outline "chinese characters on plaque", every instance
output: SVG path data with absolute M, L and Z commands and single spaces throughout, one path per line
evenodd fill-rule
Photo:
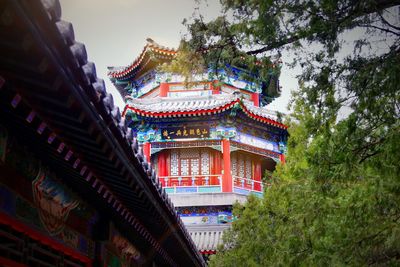
M 162 128 L 161 131 L 161 135 L 163 140 L 181 139 L 186 138 L 208 138 L 210 135 L 210 131 L 209 127 L 204 126 L 200 126 L 198 127 L 174 127 Z

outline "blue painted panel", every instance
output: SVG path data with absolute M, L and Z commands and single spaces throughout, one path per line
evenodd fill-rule
M 250 191 L 245 189 L 234 187 L 234 192 L 237 193 L 245 195 L 249 195 Z
M 206 187 L 199 187 L 198 190 L 199 193 L 212 193 L 219 192 L 217 193 L 221 192 L 221 188 L 218 186 L 210 186 Z
M 195 187 L 177 187 L 176 189 L 176 193 L 195 193 L 197 192 L 197 188 Z
M 233 191 L 236 193 L 246 195 L 253 194 L 257 196 L 258 197 L 262 197 L 263 195 L 263 193 L 262 192 L 258 192 L 252 191 L 246 189 L 234 187 Z

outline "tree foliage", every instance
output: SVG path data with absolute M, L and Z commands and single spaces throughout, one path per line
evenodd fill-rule
M 183 41 L 189 53 L 200 54 L 202 62 L 214 68 L 223 68 L 228 65 L 243 65 L 263 76 L 271 61 L 271 56 L 290 50 L 294 55 L 293 65 L 301 66 L 300 87 L 292 96 L 291 113 L 286 120 L 289 125 L 288 156 L 285 166 L 279 165 L 273 177 L 273 186 L 266 191 L 262 200 L 252 196 L 244 206 L 237 205 L 234 211 L 240 218 L 227 233 L 220 251 L 210 262 L 211 266 L 300 266 L 343 265 L 358 266 L 362 265 L 393 266 L 400 264 L 400 88 L 400 48 L 399 1 L 374 0 L 360 1 L 345 0 L 337 1 L 330 0 L 314 1 L 221 0 L 226 14 L 210 22 L 205 22 L 201 16 L 195 17 L 188 24 L 189 36 Z

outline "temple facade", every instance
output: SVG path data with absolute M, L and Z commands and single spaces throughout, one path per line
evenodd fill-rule
M 278 121 L 275 113 L 267 109 L 268 104 L 279 91 L 277 70 L 280 66 L 269 65 L 271 75 L 268 81 L 260 84 L 242 79 L 243 74 L 249 74 L 246 69 L 230 66 L 225 70 L 218 70 L 218 76 L 211 75 L 211 71 L 198 76 L 188 83 L 180 75 L 162 72 L 156 67 L 171 60 L 176 56 L 177 50 L 161 46 L 150 40 L 133 63 L 125 67 L 109 67 L 109 77 L 126 101 L 123 116 L 132 130 L 134 138 L 139 142 L 145 158 L 157 172 L 159 181 L 171 198 L 181 218 L 202 255 L 214 254 L 224 231 L 235 218 L 232 212 L 232 205 L 235 201 L 244 202 L 249 194 L 262 195 L 269 185 L 263 177 L 266 171 L 273 171 L 277 163 L 285 160 L 287 134 L 287 126 Z

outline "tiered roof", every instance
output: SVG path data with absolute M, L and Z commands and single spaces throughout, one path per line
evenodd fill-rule
M 109 70 L 108 75 L 110 79 L 114 84 L 119 92 L 124 97 L 130 94 L 131 87 L 139 80 L 162 63 L 169 62 L 174 59 L 178 51 L 174 49 L 160 45 L 148 37 L 147 43 L 138 57 L 130 64 L 124 67 L 108 67 Z M 262 83 L 254 87 L 258 88 L 251 90 L 258 90 L 262 92 L 261 97 L 261 102 L 267 104 L 280 94 L 280 89 L 278 77 L 279 76 L 275 70 L 279 69 L 279 64 L 272 64 L 270 67 L 271 72 L 268 81 L 259 82 Z M 244 68 L 238 68 L 234 66 L 226 66 L 230 70 L 233 78 L 240 81 L 240 73 L 244 73 L 247 75 L 253 76 Z M 222 70 L 218 70 L 222 76 L 227 75 L 226 71 Z
M 130 98 L 123 114 L 124 115 L 129 111 L 141 116 L 155 118 L 179 117 L 202 116 L 220 113 L 231 109 L 237 106 L 251 119 L 283 129 L 287 129 L 287 126 L 277 121 L 272 112 L 264 108 L 254 106 L 252 102 L 242 99 L 238 94 L 220 94 L 218 95 L 187 97 L 178 98 L 172 97 L 167 97 L 147 99 L 138 99 Z
M 147 42 L 140 55 L 129 65 L 125 67 L 109 67 L 108 76 L 112 78 L 121 79 L 127 79 L 137 77 L 145 71 L 143 70 L 148 70 L 150 66 L 148 65 L 154 66 L 150 63 L 154 63 L 157 61 L 161 62 L 173 59 L 177 52 L 175 49 L 163 46 L 158 44 L 149 38 L 148 37 Z

